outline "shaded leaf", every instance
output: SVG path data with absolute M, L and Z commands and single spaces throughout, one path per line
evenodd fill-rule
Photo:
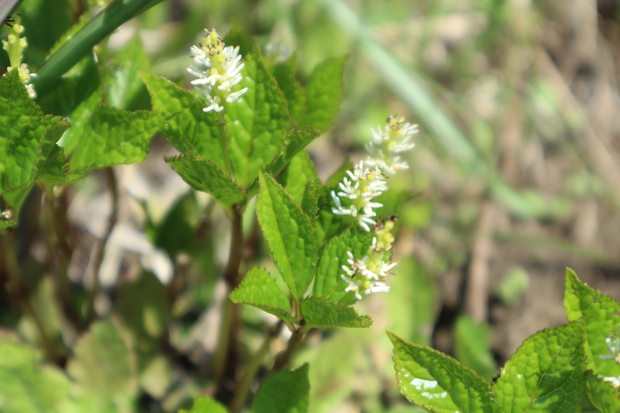
M 342 81 L 344 65 L 346 61 L 346 57 L 326 59 L 315 67 L 310 77 L 306 86 L 306 108 L 301 125 L 312 125 L 323 134 L 330 127 L 334 120 L 340 105 L 342 92 Z
M 138 68 L 149 73 L 151 68 L 149 58 L 145 51 L 139 36 L 135 35 L 111 60 L 112 70 L 108 92 L 109 100 L 110 105 L 125 110 L 150 109 L 147 90 L 138 73 Z
M 462 363 L 471 368 L 485 379 L 489 380 L 497 373 L 497 367 L 494 362 L 490 347 L 491 333 L 490 326 L 485 323 L 479 323 L 467 316 L 460 316 L 456 321 L 455 353 L 458 360 Z
M 273 75 L 277 82 L 279 87 L 283 92 L 288 106 L 289 112 L 293 120 L 298 124 L 300 124 L 305 106 L 305 94 L 303 89 L 296 78 L 296 55 L 291 55 L 286 61 L 276 64 L 273 70 Z
M 297 369 L 292 371 L 288 370 L 281 370 L 271 375 L 264 380 L 259 389 L 253 401 L 251 411 L 254 413 L 303 413 L 308 412 L 310 384 L 308 378 L 309 367 L 307 363 Z
M 241 204 L 245 202 L 245 195 L 242 189 L 221 169 L 212 161 L 189 154 L 189 155 L 166 158 L 165 160 L 183 179 L 186 182 L 196 190 L 209 193 L 219 202 L 228 208 L 234 204 Z
M 227 409 L 216 401 L 208 397 L 199 397 L 195 399 L 192 408 L 189 410 L 181 410 L 177 413 L 227 413 Z

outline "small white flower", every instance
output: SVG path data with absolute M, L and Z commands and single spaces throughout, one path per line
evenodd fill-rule
M 375 130 L 372 131 L 372 136 L 371 141 L 365 146 L 370 155 L 367 160 L 368 165 L 378 166 L 384 173 L 394 174 L 397 170 L 408 169 L 408 164 L 401 160 L 399 153 L 407 151 L 414 148 L 415 144 L 409 141 L 418 133 L 418 126 L 404 121 L 404 118 L 399 118 L 395 116 L 390 116 L 387 120 L 387 125 L 383 131 L 380 126 Z
M 331 209 L 333 213 L 339 215 L 348 215 L 358 218 L 358 222 L 366 231 L 370 231 L 370 226 L 377 224 L 373 218 L 376 214 L 373 209 L 383 207 L 381 203 L 373 202 L 372 199 L 380 195 L 387 190 L 387 185 L 384 177 L 379 168 L 375 166 L 372 170 L 365 165 L 364 161 L 361 161 L 355 166 L 353 171 L 346 171 L 347 175 L 339 185 L 340 190 L 336 195 L 336 191 L 332 191 L 331 195 L 336 207 Z M 341 199 L 347 199 L 351 201 L 349 206 L 343 206 Z
M 191 82 L 200 93 L 204 95 L 209 105 L 202 110 L 208 112 L 212 110 L 222 112 L 224 102 L 233 103 L 249 89 L 244 88 L 233 93 L 232 88 L 242 80 L 241 72 L 244 66 L 241 55 L 239 53 L 239 47 L 225 46 L 223 40 L 219 38 L 215 30 L 210 31 L 206 30 L 207 34 L 199 46 L 194 45 L 190 49 L 190 55 L 197 64 L 189 66 L 188 72 L 198 78 Z

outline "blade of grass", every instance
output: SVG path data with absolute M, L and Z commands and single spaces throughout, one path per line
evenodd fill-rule
M 477 150 L 468 140 L 462 132 L 436 102 L 431 93 L 420 78 L 410 71 L 380 44 L 374 35 L 347 4 L 341 0 L 318 0 L 331 17 L 348 35 L 357 40 L 362 54 L 375 68 L 383 80 L 410 110 L 418 116 L 421 122 L 428 131 L 437 138 L 447 151 L 459 164 L 464 170 L 480 177 L 485 181 L 492 195 L 512 213 L 519 216 L 541 216 L 547 212 L 535 206 L 506 183 L 498 174 L 479 154 Z
M 92 48 L 115 30 L 122 24 L 164 0 L 115 0 L 97 15 L 85 26 L 61 47 L 58 51 L 48 58 L 38 70 L 37 75 L 33 80 L 33 84 L 40 98 L 51 91 L 59 78 L 86 55 L 91 52 Z

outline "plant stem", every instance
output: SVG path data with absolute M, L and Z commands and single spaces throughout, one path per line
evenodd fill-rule
M 263 342 L 258 350 L 251 359 L 247 365 L 245 374 L 236 390 L 234 397 L 229 407 L 229 412 L 234 413 L 239 412 L 245 403 L 252 383 L 260 366 L 270 347 L 271 342 L 278 336 L 284 324 L 283 320 L 279 320 L 268 332 Z
M 15 247 L 15 234 L 13 229 L 6 229 L 0 240 L 0 249 L 3 253 L 3 259 L 8 278 L 5 287 L 8 297 L 13 300 L 20 311 L 31 318 L 34 322 L 39 334 L 47 359 L 56 364 L 60 364 L 60 359 L 53 344 L 44 327 L 44 324 L 32 303 L 29 293 L 26 286 L 23 282 L 23 275 L 17 261 L 17 253 Z
M 236 351 L 239 323 L 239 307 L 228 298 L 228 294 L 236 288 L 240 281 L 239 270 L 241 262 L 243 246 L 243 240 L 241 206 L 235 204 L 232 209 L 231 236 L 231 240 L 228 264 L 224 271 L 223 275 L 227 288 L 225 301 L 223 305 L 221 325 L 217 347 L 214 356 L 214 360 L 213 373 L 217 389 L 216 393 L 221 396 L 225 379 L 233 376 L 236 369 Z
M 293 333 L 288 343 L 287 348 L 284 353 L 280 354 L 276 360 L 272 369 L 272 372 L 278 371 L 290 363 L 292 357 L 298 349 L 304 338 L 307 332 L 303 325 L 295 331 Z
M 104 250 L 113 229 L 118 219 L 118 212 L 119 196 L 117 182 L 112 168 L 108 167 L 103 170 L 106 176 L 109 190 L 112 198 L 111 203 L 111 210 L 106 230 L 103 236 L 95 246 L 94 257 L 89 278 L 93 279 L 93 284 L 89 292 L 87 304 L 86 319 L 88 325 L 96 318 L 95 305 L 95 301 L 101 287 L 98 273 L 104 256 Z

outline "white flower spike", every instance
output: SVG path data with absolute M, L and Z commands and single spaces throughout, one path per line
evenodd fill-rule
M 393 174 L 400 170 L 408 169 L 408 164 L 401 160 L 399 153 L 405 152 L 414 148 L 415 144 L 409 141 L 418 133 L 418 126 L 405 122 L 404 118 L 394 115 L 387 118 L 387 125 L 383 131 L 380 127 L 372 131 L 372 140 L 365 146 L 369 153 L 367 163 L 372 166 L 378 166 L 385 174 Z
M 199 45 L 195 45 L 190 48 L 190 53 L 197 65 L 192 65 L 186 70 L 197 78 L 190 83 L 206 98 L 209 105 L 202 110 L 206 112 L 212 111 L 221 112 L 224 108 L 224 102 L 232 103 L 239 99 L 249 88 L 244 88 L 235 92 L 231 91 L 242 79 L 241 71 L 244 66 L 238 47 L 226 46 L 215 30 L 205 30 L 207 34 Z

